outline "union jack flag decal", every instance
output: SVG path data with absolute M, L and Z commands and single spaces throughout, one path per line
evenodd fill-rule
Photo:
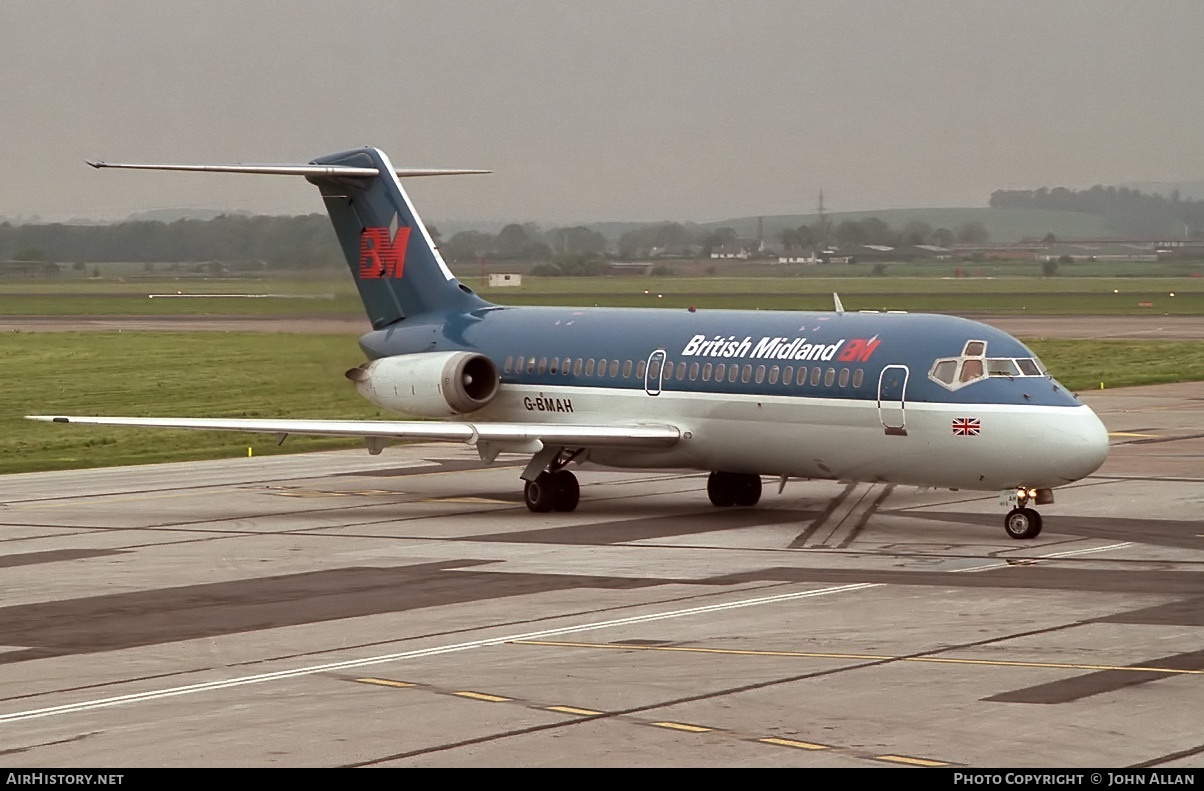
M 979 418 L 956 418 L 952 420 L 952 431 L 955 436 L 979 436 L 981 428 Z

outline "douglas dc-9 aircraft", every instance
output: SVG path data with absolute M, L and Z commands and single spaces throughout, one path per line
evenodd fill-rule
M 374 455 L 393 439 L 467 442 L 488 463 L 504 452 L 531 455 L 523 472 L 525 505 L 533 512 L 574 511 L 580 490 L 570 463 L 629 468 L 683 468 L 710 471 L 706 490 L 715 507 L 754 506 L 762 495 L 762 477 L 856 481 L 1003 492 L 1011 509 L 1003 520 L 1008 536 L 1023 540 L 1039 535 L 1043 520 L 1031 505 L 1052 502 L 1052 488 L 1082 479 L 1100 467 L 1108 453 L 1108 432 L 1094 413 L 1048 374 L 1033 352 L 1001 330 L 962 318 L 936 315 L 842 311 L 812 312 L 498 306 L 485 300 L 452 276 L 398 178 L 486 171 L 395 169 L 383 151 L 365 148 L 324 156 L 302 165 L 152 165 L 89 163 L 99 167 L 300 175 L 319 188 L 373 328 L 359 340 L 368 361 L 345 373 L 364 397 L 384 409 L 429 420 L 374 421 L 35 416 L 30 419 L 66 423 L 205 429 L 287 434 L 359 436 Z

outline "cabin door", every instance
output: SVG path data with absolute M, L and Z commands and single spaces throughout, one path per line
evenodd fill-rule
M 885 434 L 890 435 L 906 436 L 905 415 L 905 395 L 909 372 L 908 367 L 903 365 L 891 365 L 884 368 L 880 375 L 878 390 L 878 409 Z
M 655 396 L 659 395 L 661 391 L 663 368 L 666 358 L 666 352 L 662 349 L 658 349 L 652 353 L 648 359 L 645 374 L 645 388 L 648 395 Z

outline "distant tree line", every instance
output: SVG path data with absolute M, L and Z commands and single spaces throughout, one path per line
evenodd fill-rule
M 1143 193 L 1138 190 L 1121 187 L 1106 187 L 1098 185 L 1086 190 L 1073 190 L 1061 187 L 1030 190 L 999 190 L 992 193 L 989 204 L 993 208 L 1016 208 L 1072 211 L 1105 217 L 1106 226 L 1115 233 L 1138 238 L 1182 238 L 1185 234 L 1200 233 L 1204 228 L 1204 200 L 1183 200 L 1177 190 L 1168 197 Z
M 557 258 L 589 258 L 601 257 L 609 246 L 606 236 L 583 226 L 559 227 L 545 232 L 535 223 L 512 223 L 505 226 L 496 234 L 472 230 L 458 232 L 446 240 L 437 239 L 442 257 L 450 263 L 462 263 L 487 259 L 501 261 L 548 261 Z
M 819 247 L 849 245 L 879 245 L 893 247 L 924 245 L 950 247 L 955 244 L 983 244 L 989 240 L 988 231 L 982 223 L 975 221 L 963 223 L 957 229 L 935 228 L 923 221 L 912 221 L 897 230 L 875 216 L 859 220 L 844 220 L 836 224 L 824 216 L 809 224 L 805 224 L 793 229 L 785 229 L 779 235 L 785 249 L 814 249 Z
M 291 217 L 222 215 L 211 220 L 143 221 L 123 222 L 105 226 L 53 224 L 37 225 L 14 225 L 0 222 L 0 260 L 43 260 L 78 263 L 113 262 L 137 262 L 258 261 L 272 267 L 312 268 L 342 263 L 343 258 L 329 220 L 324 214 Z

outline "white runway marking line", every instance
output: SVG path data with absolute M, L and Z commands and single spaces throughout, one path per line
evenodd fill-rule
M 0 725 L 40 718 L 204 692 L 371 666 L 396 661 L 442 655 L 518 641 L 690 616 L 728 610 L 882 587 L 882 583 L 859 583 L 745 600 L 532 632 L 366 658 L 321 664 L 313 666 L 169 688 L 0 715 Z
M 886 583 L 857 583 L 801 592 L 749 599 L 587 624 L 532 632 L 366 658 L 195 684 L 0 715 L 0 725 L 50 716 L 91 710 L 208 691 L 212 691 L 337 671 L 342 671 L 396 661 L 441 655 L 525 640 L 531 640 L 585 631 L 658 621 L 748 607 L 883 587 Z M 1131 546 L 1130 541 L 1101 547 L 1049 554 L 1045 559 L 1106 551 Z M 1006 567 L 1006 564 L 993 564 L 959 571 L 972 571 Z

